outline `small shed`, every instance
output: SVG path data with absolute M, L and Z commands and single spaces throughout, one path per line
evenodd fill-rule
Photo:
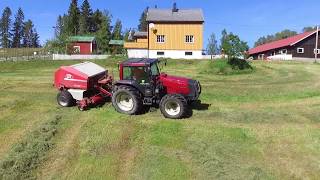
M 70 36 L 68 40 L 69 44 L 67 48 L 68 53 L 73 54 L 80 54 L 85 55 L 92 54 L 96 51 L 97 47 L 96 41 L 95 37 L 91 36 Z

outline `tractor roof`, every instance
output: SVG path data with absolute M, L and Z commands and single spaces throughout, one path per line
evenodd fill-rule
M 123 62 L 122 64 L 125 65 L 139 64 L 143 65 L 147 65 L 152 64 L 159 61 L 158 60 L 158 59 L 141 58 L 140 58 L 131 58 L 133 59 L 128 59 L 128 60 Z

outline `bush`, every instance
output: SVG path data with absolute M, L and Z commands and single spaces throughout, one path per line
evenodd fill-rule
M 205 64 L 205 66 L 202 70 L 202 73 L 214 74 L 223 75 L 243 74 L 253 73 L 254 69 L 247 61 L 240 59 L 235 59 L 233 58 L 229 60 L 224 59 L 212 61 L 209 61 L 209 64 Z
M 249 62 L 243 59 L 236 58 L 232 58 L 228 60 L 228 64 L 231 65 L 232 69 L 238 70 L 253 69 L 251 65 L 250 66 Z

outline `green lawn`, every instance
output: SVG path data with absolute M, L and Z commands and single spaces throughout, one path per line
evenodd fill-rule
M 60 66 L 73 64 L 77 61 L 52 61 L 0 62 L 0 159 L 4 160 L 12 158 L 27 160 L 28 154 L 17 154 L 17 146 L 22 142 L 37 141 L 32 134 L 57 117 L 61 118 L 58 124 L 54 126 L 56 132 L 54 136 L 44 140 L 51 143 L 50 148 L 32 157 L 37 159 L 35 166 L 24 173 L 39 179 L 183 179 L 318 179 L 320 175 L 320 65 L 294 62 L 253 62 L 254 73 L 230 75 L 217 75 L 206 71 L 209 66 L 208 61 L 184 61 L 170 60 L 162 70 L 171 74 L 190 77 L 201 81 L 203 88 L 201 99 L 204 107 L 209 106 L 208 110 L 195 107 L 191 118 L 180 121 L 164 119 L 159 110 L 138 116 L 128 116 L 116 113 L 111 104 L 85 112 L 80 112 L 75 108 L 60 108 L 55 101 L 57 92 L 52 86 L 54 70 Z M 104 66 L 117 75 L 117 59 L 94 61 Z M 0 175 L 8 172 L 0 170 Z

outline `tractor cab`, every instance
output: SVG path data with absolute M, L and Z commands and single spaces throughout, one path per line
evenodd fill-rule
M 144 96 L 143 103 L 143 104 L 148 105 L 152 105 L 154 102 L 156 94 L 159 90 L 159 82 L 160 72 L 158 66 L 159 61 L 156 59 L 130 59 L 130 60 L 123 62 L 119 67 L 120 75 L 120 79 L 116 84 L 120 85 L 123 84 L 123 85 L 128 84 L 133 87 L 139 90 L 142 95 Z
M 120 64 L 120 80 L 131 80 L 135 81 L 139 84 L 149 84 L 153 79 L 154 78 L 159 76 L 160 72 L 158 66 L 158 62 L 160 62 L 156 59 L 132 59 Z

